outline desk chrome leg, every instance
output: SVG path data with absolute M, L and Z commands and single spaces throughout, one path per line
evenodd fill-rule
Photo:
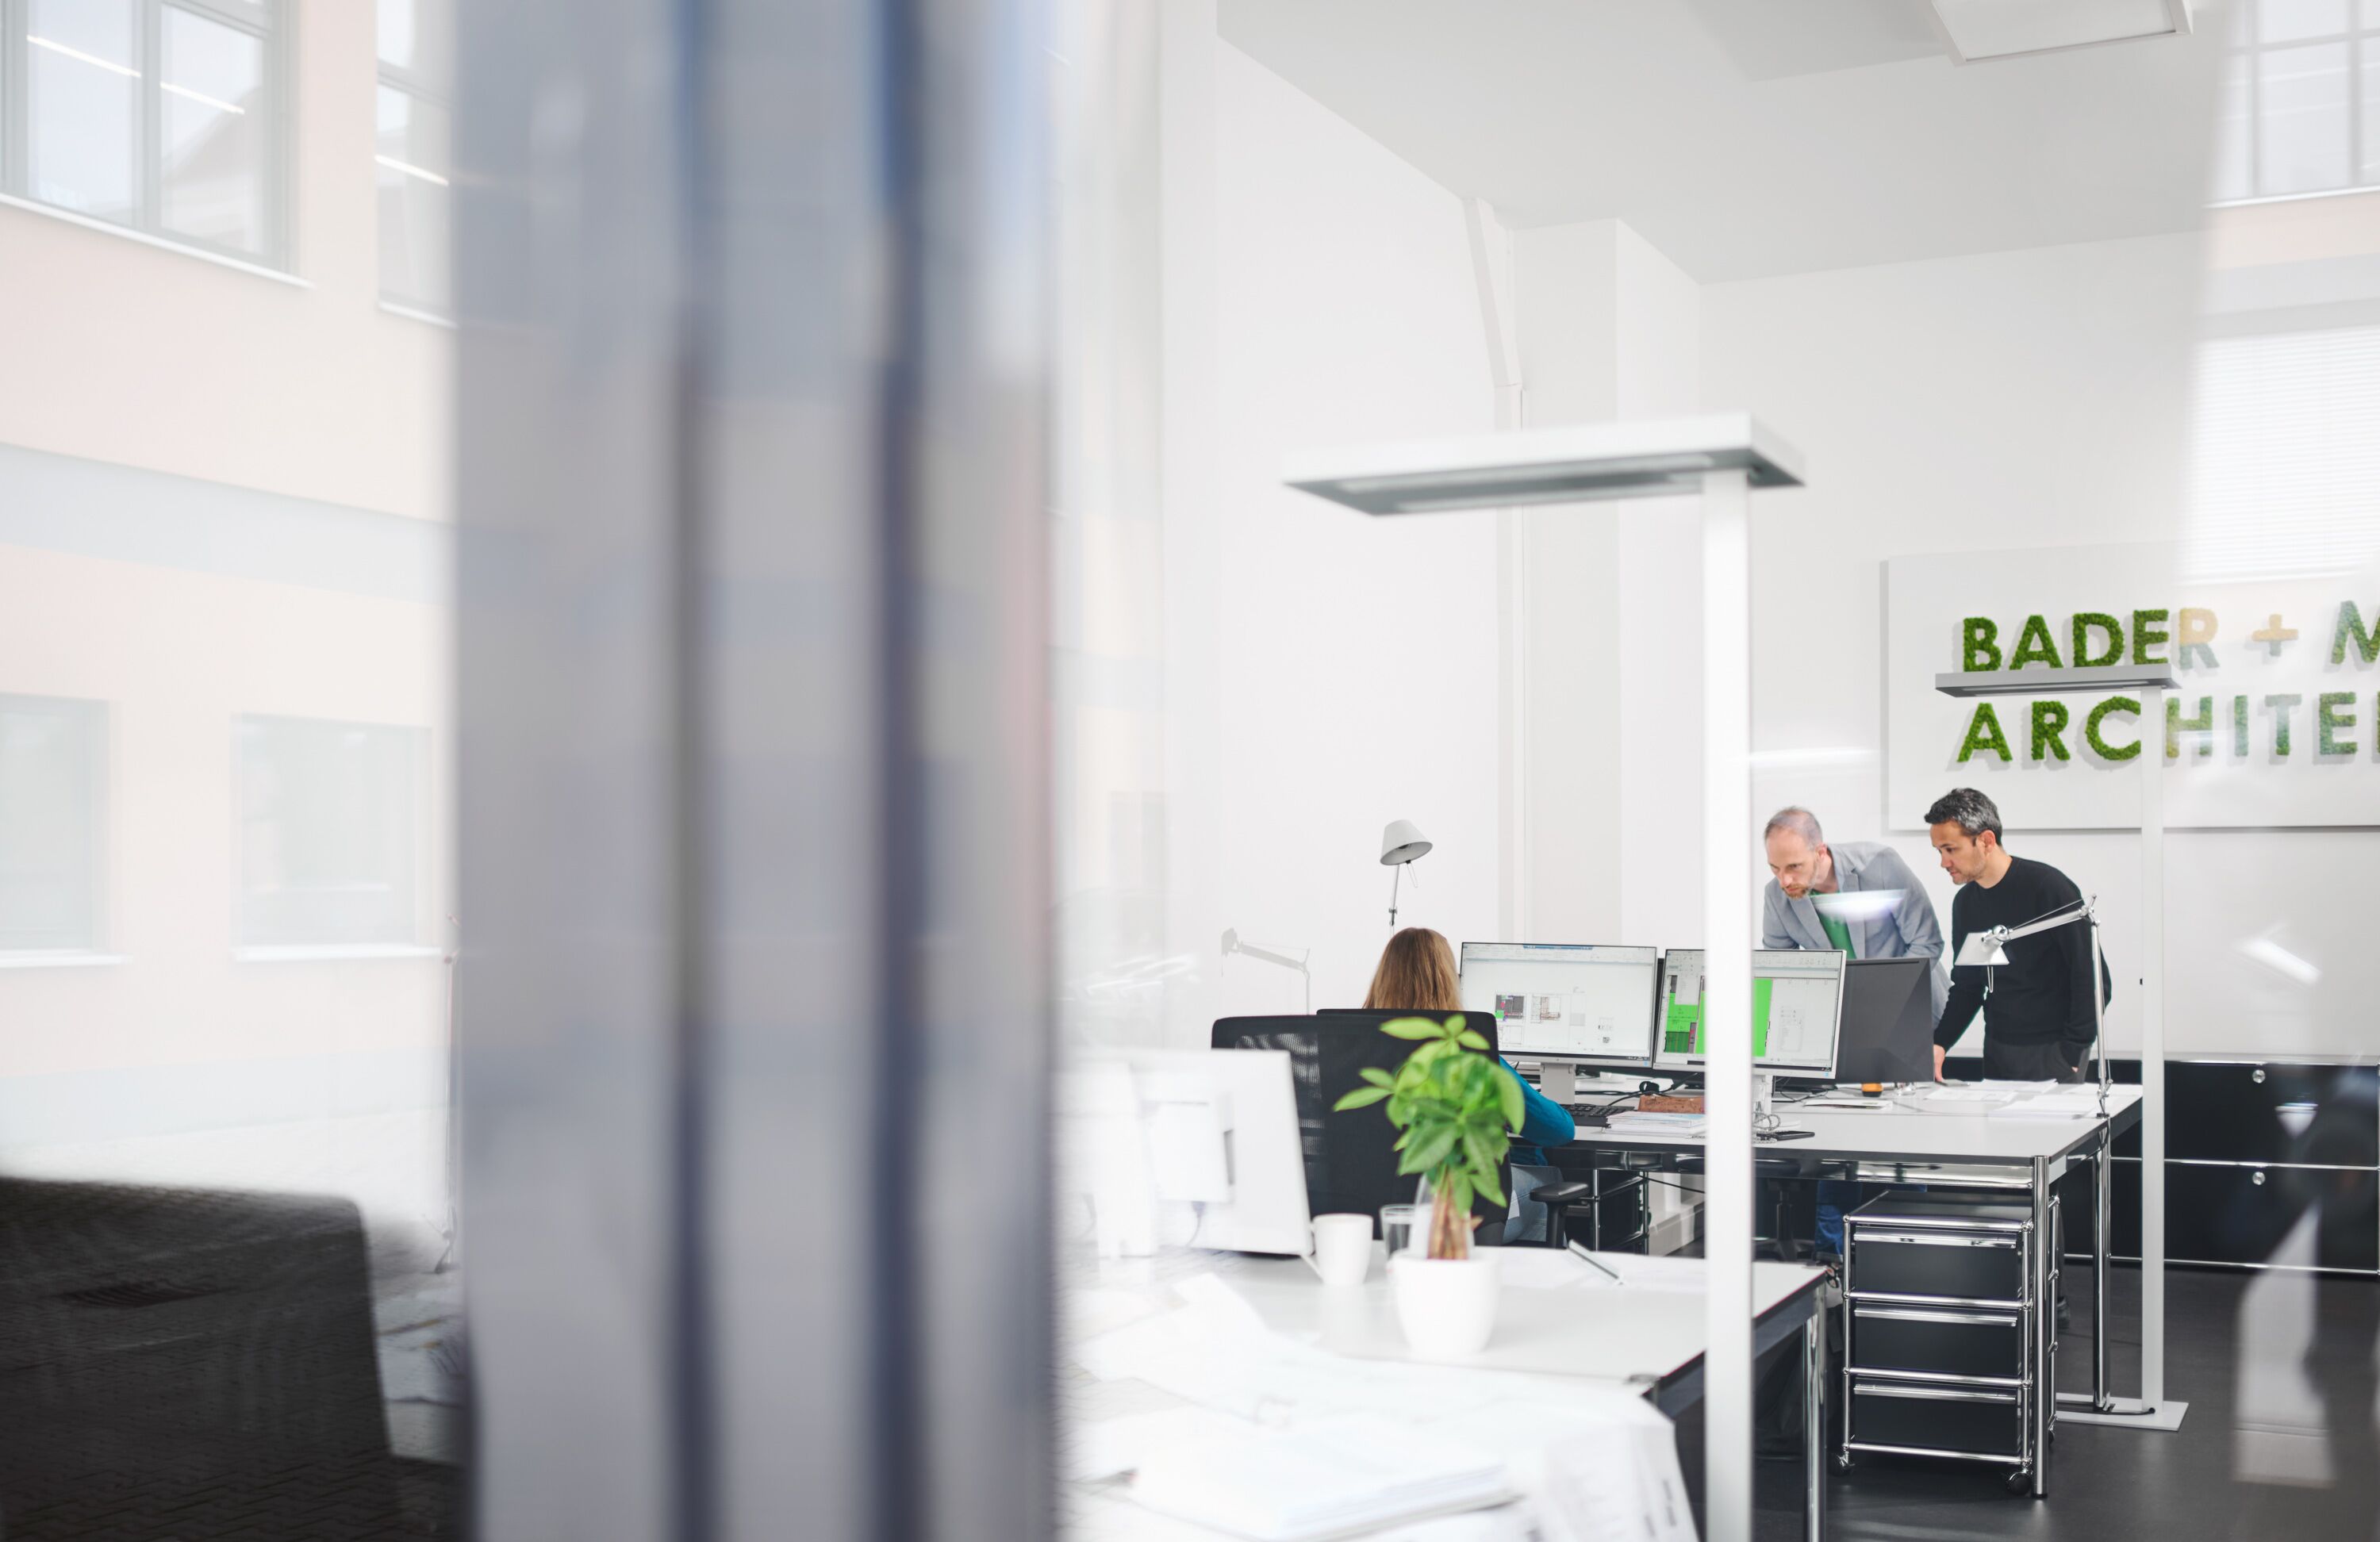
M 2095 1303 L 2093 1334 L 2092 1407 L 2103 1413 L 2113 1409 L 2113 1399 L 2108 1389 L 2108 1338 L 2107 1331 L 2111 1208 L 2112 1131 L 2103 1128 L 2102 1140 L 2094 1163 L 2094 1261 Z
M 1803 1411 L 1805 1451 L 1805 1542 L 1821 1542 L 1825 1497 L 1825 1462 L 1824 1385 L 1826 1370 L 1826 1314 L 1821 1306 L 1805 1322 Z
M 2050 1184 L 2047 1161 L 2038 1157 L 2033 1160 L 2031 1180 L 2033 1218 L 2032 1287 L 2034 1340 L 2034 1390 L 2031 1412 L 2034 1498 L 2046 1498 L 2048 1488 L 2049 1435 L 2056 1411 L 2055 1363 L 2056 1304 L 2051 1282 L 2053 1245 Z

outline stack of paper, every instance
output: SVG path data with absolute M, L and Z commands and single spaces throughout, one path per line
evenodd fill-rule
M 1989 1111 L 1992 1116 L 2000 1118 L 2077 1119 L 2096 1117 L 2099 1111 L 2099 1090 L 2095 1084 L 2059 1087 L 2055 1091 L 2044 1091 Z
M 1637 1134 L 1661 1134 L 1690 1137 L 1703 1135 L 1706 1125 L 1706 1115 L 1694 1113 L 1638 1111 L 1628 1111 L 1611 1114 L 1608 1123 L 1611 1129 Z
M 1266 1542 L 1292 1542 L 1339 1536 L 1402 1519 L 1501 1503 L 1512 1497 L 1502 1460 L 1490 1453 L 1463 1448 L 1376 1415 L 1354 1415 L 1293 1427 L 1257 1427 L 1180 1444 L 1145 1457 L 1133 1484 L 1133 1496 L 1143 1506 L 1184 1521 Z

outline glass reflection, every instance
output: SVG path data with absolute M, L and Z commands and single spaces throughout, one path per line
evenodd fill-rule
M 32 197 L 96 217 L 127 221 L 137 219 L 140 205 L 138 139 L 141 68 L 135 0 L 33 0 L 30 9 L 27 57 L 30 91 L 30 165 Z
M 161 194 L 164 225 L 178 234 L 254 253 L 265 248 L 266 136 L 262 122 L 262 44 L 259 38 L 171 6 L 163 13 Z

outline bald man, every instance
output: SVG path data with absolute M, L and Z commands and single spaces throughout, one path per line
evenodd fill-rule
M 1942 936 L 1934 911 L 1915 874 L 1890 847 L 1871 842 L 1829 845 L 1816 819 L 1807 808 L 1789 807 L 1773 815 L 1763 836 L 1773 877 L 1764 894 L 1763 949 L 1838 949 L 1855 958 L 1925 957 L 1936 961 L 1929 972 L 1933 1015 L 1939 1021 L 1949 989 Z
M 1764 894 L 1763 949 L 1840 950 L 1855 958 L 1925 957 L 1933 961 L 1928 972 L 1934 1020 L 1941 1018 L 1949 980 L 1942 963 L 1943 941 L 1931 904 L 1913 872 L 1895 852 L 1881 844 L 1852 843 L 1830 847 L 1815 817 L 1806 808 L 1790 806 L 1771 817 L 1763 835 L 1773 877 Z M 1867 1192 L 1859 1183 L 1822 1179 L 1816 1199 L 1816 1241 L 1820 1253 L 1840 1256 L 1842 1211 Z

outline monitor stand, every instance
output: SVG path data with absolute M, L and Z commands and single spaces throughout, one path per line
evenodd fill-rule
M 1753 1075 L 1752 1087 L 1753 1110 L 1755 1119 L 1771 1115 L 1774 1111 L 1774 1090 L 1775 1077 L 1773 1074 L 1755 1071 Z
M 1538 1087 L 1541 1093 L 1555 1103 L 1567 1106 L 1576 1095 L 1575 1066 L 1570 1062 L 1547 1060 L 1539 1062 Z

